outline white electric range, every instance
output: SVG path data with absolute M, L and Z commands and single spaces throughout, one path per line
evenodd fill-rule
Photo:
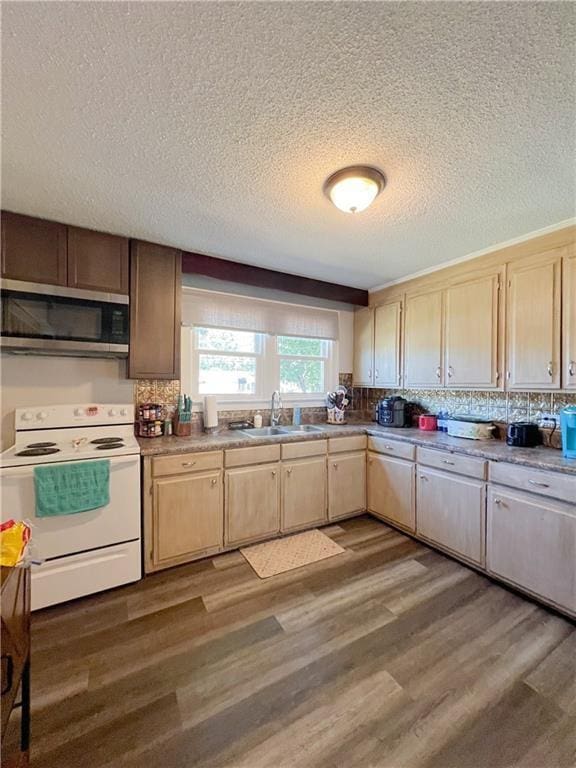
M 0 454 L 1 520 L 23 520 L 31 526 L 31 551 L 34 558 L 43 562 L 32 566 L 32 610 L 44 607 L 141 579 L 140 449 L 134 434 L 134 407 L 127 405 L 88 405 L 48 406 L 19 409 L 15 411 L 15 445 Z M 52 517 L 35 517 L 34 469 L 37 465 L 99 460 L 104 458 L 110 460 L 110 502 L 105 507 L 75 514 Z

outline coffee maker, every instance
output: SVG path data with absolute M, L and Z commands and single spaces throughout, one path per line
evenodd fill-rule
M 412 424 L 412 404 L 400 396 L 393 396 L 379 400 L 377 407 L 377 422 L 382 426 L 402 428 L 403 427 L 410 427 Z

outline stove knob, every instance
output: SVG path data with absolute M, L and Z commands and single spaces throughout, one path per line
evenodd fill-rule
M 120 410 L 120 415 L 124 417 L 128 416 L 128 410 L 125 408 L 124 408 Z
M 46 419 L 48 415 L 46 412 L 42 411 L 40 412 L 38 412 L 37 417 L 36 415 L 37 420 L 42 421 Z
M 28 411 L 25 411 L 21 416 L 21 420 L 25 421 L 29 421 L 32 420 L 33 416 L 32 412 Z
M 78 416 L 84 416 L 85 414 L 85 409 L 83 408 L 76 408 L 74 412 L 75 415 Z
M 109 415 L 110 417 L 114 417 L 117 416 L 117 412 L 115 408 L 109 410 Z

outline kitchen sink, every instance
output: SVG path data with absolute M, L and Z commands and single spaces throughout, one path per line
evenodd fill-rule
M 320 432 L 324 430 L 320 427 L 318 427 L 313 425 L 295 425 L 291 426 L 286 426 L 281 428 L 288 433 L 307 433 Z
M 254 438 L 273 436 L 279 436 L 285 434 L 289 434 L 288 429 L 283 427 L 264 427 L 260 428 L 256 428 L 243 430 L 241 432 L 247 436 Z

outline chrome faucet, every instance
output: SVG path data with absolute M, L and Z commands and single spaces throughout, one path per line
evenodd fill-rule
M 277 426 L 281 423 L 282 419 L 282 402 L 281 397 L 279 391 L 275 390 L 272 394 L 271 405 L 271 426 Z

